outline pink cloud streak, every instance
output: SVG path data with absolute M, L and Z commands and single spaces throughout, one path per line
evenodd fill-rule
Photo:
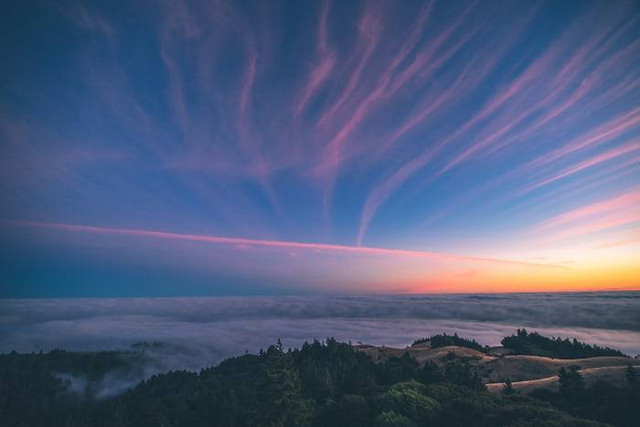
M 630 23 L 617 28 L 607 28 L 590 37 L 585 45 L 566 59 L 550 83 L 548 91 L 542 99 L 530 105 L 504 110 L 512 102 L 523 102 L 522 95 L 530 91 L 532 86 L 566 55 L 566 51 L 574 44 L 577 37 L 575 30 L 585 26 L 584 20 L 579 20 L 574 27 L 566 31 L 561 40 L 548 48 L 534 63 L 493 97 L 473 116 L 457 130 L 418 156 L 413 158 L 372 189 L 366 200 L 361 216 L 357 240 L 360 245 L 376 211 L 398 187 L 433 160 L 443 149 L 461 136 L 493 115 L 498 114 L 498 118 L 502 123 L 497 126 L 488 125 L 489 134 L 465 149 L 436 173 L 436 177 L 475 155 L 495 151 L 523 136 L 529 135 L 535 130 L 564 113 L 572 107 L 579 105 L 611 66 L 620 62 L 638 43 L 633 43 L 619 51 L 608 60 L 596 67 L 566 99 L 566 88 L 590 62 L 608 50 L 629 27 Z M 560 148 L 537 159 L 525 168 L 552 161 L 569 153 L 613 138 L 635 127 L 637 123 L 633 112 L 616 118 L 595 130 L 581 141 Z M 517 126 L 539 111 L 544 111 L 543 116 L 537 119 L 524 130 L 513 133 Z M 613 86 L 606 94 L 622 94 L 629 87 L 626 83 Z M 400 136 L 406 130 L 402 127 L 398 131 Z M 559 105 L 550 108 L 551 104 L 560 101 Z M 515 118 L 511 112 L 516 111 Z
M 327 39 L 327 21 L 329 9 L 329 2 L 325 1 L 323 5 L 318 24 L 318 36 L 317 49 L 319 56 L 319 64 L 312 70 L 311 75 L 307 84 L 303 90 L 302 95 L 295 109 L 295 114 L 299 115 L 313 96 L 327 79 L 334 67 L 336 62 L 336 53 L 329 47 Z
M 639 126 L 640 124 L 640 106 L 636 108 L 597 127 L 597 128 L 559 148 L 537 158 L 525 166 L 528 168 L 536 168 L 550 163 L 563 157 L 588 147 L 595 146 L 615 138 Z
M 554 240 L 566 239 L 572 237 L 587 235 L 604 230 L 627 225 L 635 223 L 640 221 L 640 206 L 636 206 L 637 212 L 625 212 L 619 213 L 617 212 L 587 223 L 560 231 L 548 237 Z
M 363 15 L 358 26 L 359 30 L 359 38 L 357 51 L 364 50 L 354 72 L 351 74 L 346 87 L 342 92 L 340 96 L 327 111 L 325 111 L 319 121 L 320 126 L 326 124 L 335 114 L 349 98 L 359 83 L 366 64 L 376 48 L 379 38 L 380 17 L 378 13 L 368 12 Z
M 288 250 L 302 250 L 326 252 L 333 252 L 364 255 L 404 257 L 437 259 L 445 261 L 465 261 L 478 262 L 499 265 L 512 265 L 535 268 L 568 269 L 567 267 L 550 264 L 543 264 L 509 260 L 461 255 L 437 252 L 381 248 L 343 245 L 271 240 L 178 233 L 150 230 L 103 227 L 69 224 L 27 221 L 0 220 L 0 223 L 9 225 L 71 232 L 138 237 L 200 242 L 247 247 L 259 247 L 276 248 Z
M 326 155 L 316 170 L 321 174 L 334 173 L 346 155 L 343 153 L 344 147 L 353 133 L 374 110 L 379 107 L 381 101 L 390 99 L 404 86 L 421 72 L 420 78 L 425 80 L 457 52 L 466 43 L 472 38 L 473 34 L 468 34 L 451 48 L 441 55 L 434 59 L 434 56 L 442 45 L 450 38 L 461 25 L 473 7 L 467 8 L 456 21 L 441 34 L 420 51 L 407 67 L 401 71 L 397 69 L 415 47 L 420 40 L 417 36 L 425 24 L 430 10 L 430 6 L 423 9 L 415 28 L 416 32 L 412 36 L 381 74 L 376 89 L 369 93 L 358 105 L 355 111 L 326 146 Z
M 534 131 L 581 102 L 584 98 L 606 74 L 604 71 L 629 53 L 637 43 L 633 43 L 600 65 L 586 77 L 582 79 L 578 88 L 567 97 L 565 90 L 587 66 L 590 61 L 607 48 L 628 28 L 624 25 L 602 44 L 603 37 L 593 37 L 581 48 L 568 59 L 560 71 L 552 78 L 549 92 L 540 100 L 525 108 L 515 118 L 505 115 L 505 124 L 494 131 L 488 136 L 470 146 L 445 165 L 439 173 L 444 173 L 460 163 L 469 159 L 479 152 L 494 152 L 523 136 L 530 135 Z M 562 42 L 546 52 L 535 64 L 527 69 L 509 89 L 505 94 L 506 99 L 497 99 L 499 105 L 521 91 L 534 80 L 545 74 L 545 69 L 549 68 L 561 55 L 562 49 L 566 48 L 565 44 L 569 41 L 569 31 Z M 545 111 L 544 115 L 512 137 L 500 142 L 500 139 L 537 111 Z M 549 107 L 563 98 L 567 98 L 558 105 Z M 621 88 L 617 86 L 612 89 Z
M 469 119 L 466 123 L 451 134 L 403 165 L 390 176 L 373 188 L 367 198 L 362 213 L 356 243 L 361 244 L 370 223 L 377 210 L 395 190 L 414 174 L 425 166 L 444 148 L 473 127 L 499 110 L 510 100 L 527 87 L 529 81 L 541 73 L 540 72 L 557 52 L 553 52 L 553 56 L 549 53 L 539 59 L 505 88 L 487 102 L 481 110 Z M 431 112 L 427 108 L 426 113 L 422 113 L 409 119 L 392 137 L 392 140 L 400 136 L 419 123 L 418 118 L 424 118 Z M 486 69 L 485 73 L 491 70 Z
M 593 157 L 567 169 L 553 176 L 536 183 L 530 185 L 523 190 L 520 194 L 528 192 L 556 181 L 579 172 L 590 167 L 595 166 L 618 157 L 635 151 L 640 150 L 640 141 L 633 141 L 635 142 L 605 152 Z
M 639 220 L 640 216 L 637 212 L 640 212 L 640 190 L 637 189 L 613 198 L 598 202 L 569 211 L 554 217 L 540 224 L 532 229 L 530 233 L 535 233 L 559 227 L 563 227 L 563 231 L 562 235 L 573 235 L 575 231 L 589 232 L 622 224 Z M 586 220 L 591 222 L 585 225 L 574 227 L 571 224 Z

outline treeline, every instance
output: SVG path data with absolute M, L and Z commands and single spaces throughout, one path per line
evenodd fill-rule
M 71 372 L 80 378 L 95 378 L 114 369 L 126 370 L 128 365 L 143 362 L 144 353 L 87 353 L 57 352 L 22 355 L 14 353 L 0 356 L 0 419 L 3 426 L 342 426 L 491 426 L 522 425 L 593 426 L 603 422 L 634 427 L 640 420 L 636 371 L 629 367 L 626 385 L 599 384 L 587 389 L 576 367 L 560 373 L 561 392 L 541 392 L 530 397 L 518 394 L 511 386 L 500 395 L 487 392 L 472 360 L 448 355 L 441 360 L 421 365 L 407 354 L 378 363 L 348 344 L 329 339 L 323 342 L 306 343 L 299 349 L 285 350 L 280 342 L 261 352 L 227 359 L 219 365 L 198 372 L 176 371 L 154 376 L 116 397 L 99 399 L 75 392 L 70 381 L 59 374 Z
M 459 346 L 473 349 L 481 352 L 485 352 L 488 349 L 479 344 L 476 340 L 459 337 L 457 333 L 450 335 L 443 333 L 420 339 L 413 342 L 412 345 L 418 345 L 426 342 L 430 342 L 431 348 L 439 348 L 447 346 Z
M 549 338 L 534 332 L 529 333 L 526 329 L 518 329 L 516 334 L 502 339 L 501 344 L 505 347 L 513 350 L 515 354 L 533 355 L 557 358 L 565 358 L 570 359 L 603 356 L 617 356 L 626 357 L 623 353 L 618 350 L 607 347 L 586 344 L 574 339 Z

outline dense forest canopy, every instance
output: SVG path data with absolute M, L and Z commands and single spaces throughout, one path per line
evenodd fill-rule
M 640 389 L 634 367 L 627 369 L 626 382 L 619 384 L 597 384 L 587 387 L 576 367 L 560 370 L 560 391 L 541 391 L 528 396 L 517 392 L 508 385 L 502 393 L 488 393 L 473 364 L 463 357 L 447 357 L 421 365 L 407 353 L 378 363 L 351 345 L 329 339 L 305 343 L 300 349 L 285 350 L 280 342 L 256 354 L 247 354 L 225 360 L 219 365 L 196 372 L 174 371 L 153 376 L 117 396 L 99 398 L 73 390 L 72 378 L 96 379 L 108 371 L 132 369 L 144 360 L 144 351 L 125 352 L 79 353 L 59 351 L 44 353 L 0 355 L 0 417 L 7 426 L 37 425 L 126 426 L 198 426 L 203 425 L 236 426 L 343 426 L 406 426 L 527 425 L 592 426 L 601 422 L 632 426 L 640 419 Z

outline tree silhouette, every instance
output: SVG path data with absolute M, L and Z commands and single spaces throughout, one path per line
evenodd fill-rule
M 559 371 L 559 375 L 560 393 L 565 396 L 570 397 L 574 397 L 582 393 L 585 388 L 585 384 L 583 376 L 579 373 L 580 367 L 576 365 L 571 365 L 568 369 L 562 368 Z

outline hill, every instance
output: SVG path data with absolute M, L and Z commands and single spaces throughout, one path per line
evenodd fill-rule
M 501 344 L 505 347 L 512 350 L 516 354 L 534 355 L 568 359 L 581 358 L 604 356 L 613 356 L 624 357 L 625 355 L 618 350 L 583 343 L 575 339 L 571 340 L 567 338 L 563 339 L 558 337 L 554 338 L 549 338 L 541 335 L 535 332 L 530 333 L 525 329 L 518 329 L 516 334 L 502 339 Z
M 489 388 L 501 392 L 489 393 L 483 383 L 510 369 L 528 371 L 520 377 L 530 378 L 527 366 L 563 368 L 570 361 L 528 356 L 500 356 L 458 346 L 431 347 L 426 341 L 404 349 L 351 345 L 329 339 L 305 344 L 299 349 L 285 350 L 280 343 L 260 352 L 227 359 L 219 365 L 196 372 L 178 371 L 155 375 L 116 396 L 96 397 L 73 385 L 79 379 L 95 381 L 105 372 L 134 370 L 144 363 L 144 349 L 131 353 L 83 353 L 61 352 L 0 355 L 0 417 L 5 425 L 74 425 L 189 426 L 196 425 L 243 426 L 247 425 L 284 426 L 325 425 L 374 426 L 529 425 L 590 426 L 602 422 L 626 426 L 636 425 L 640 418 L 639 405 L 640 391 L 634 368 L 618 367 L 624 376 L 616 376 L 604 387 L 598 382 L 586 383 L 580 372 L 569 366 L 560 373 L 558 391 L 538 389 L 529 396 L 517 391 L 526 389 L 525 383 L 514 382 L 511 386 L 491 382 Z M 607 370 L 612 363 L 636 362 L 627 358 L 589 358 L 581 362 L 594 372 Z

